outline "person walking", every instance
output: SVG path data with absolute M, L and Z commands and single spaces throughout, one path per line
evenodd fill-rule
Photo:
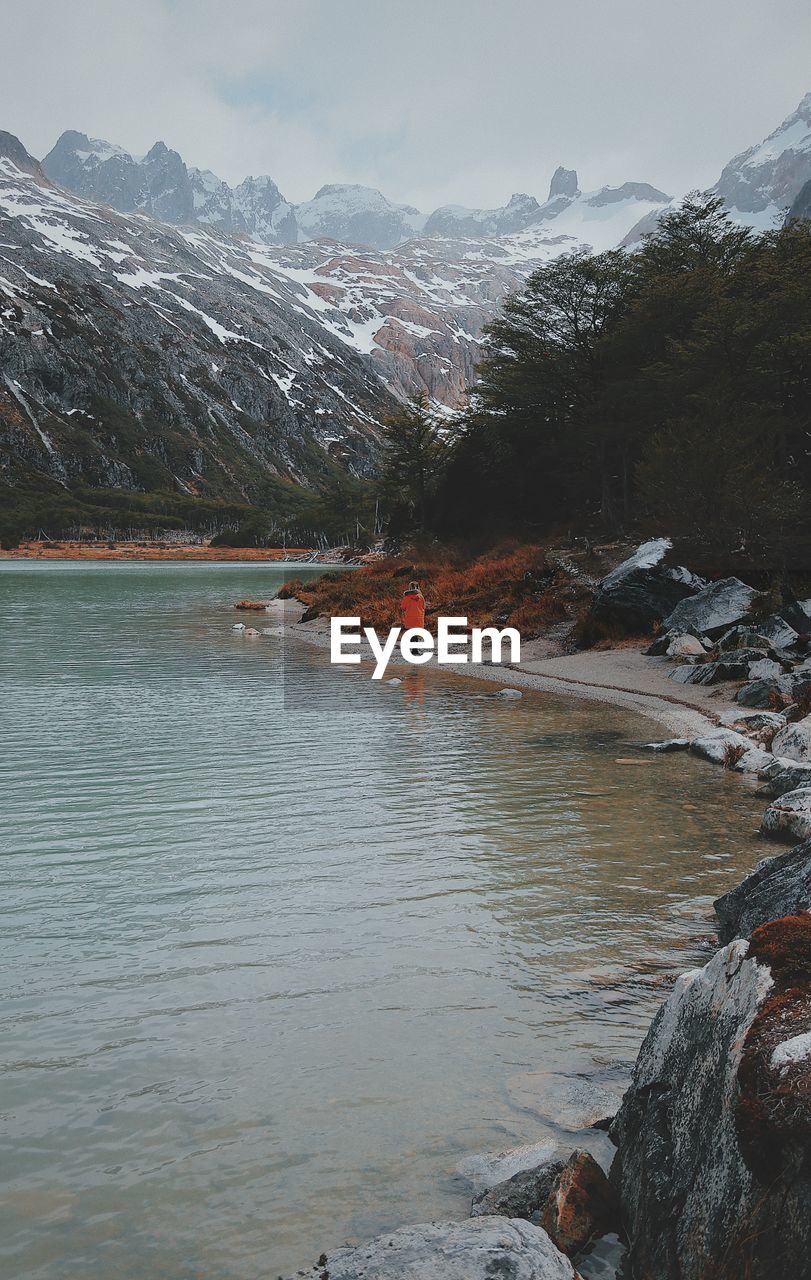
M 401 603 L 401 613 L 404 629 L 425 628 L 425 613 L 426 603 L 417 581 L 411 581 L 403 595 Z

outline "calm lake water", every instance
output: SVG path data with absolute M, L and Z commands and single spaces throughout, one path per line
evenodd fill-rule
M 231 632 L 235 599 L 270 595 L 289 569 L 250 565 L 2 563 L 0 567 L 2 782 L 0 965 L 2 1008 L 0 1275 L 18 1280 L 258 1280 L 314 1261 L 322 1249 L 411 1220 L 464 1215 L 469 1191 L 453 1169 L 464 1155 L 560 1135 L 560 1084 L 598 1067 L 610 1082 L 632 1061 L 667 975 L 695 964 L 709 937 L 708 904 L 761 856 L 753 835 L 760 809 L 739 779 L 683 756 L 616 764 L 652 726 L 611 708 L 535 695 L 504 704 L 490 686 L 414 668 L 397 688 L 370 682 L 368 670 L 331 668 L 325 654 L 288 638 L 241 639 Z

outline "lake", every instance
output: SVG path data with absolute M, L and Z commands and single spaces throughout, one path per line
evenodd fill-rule
M 496 698 L 493 685 L 421 668 L 398 670 L 401 686 L 370 681 L 368 668 L 332 668 L 325 653 L 288 636 L 248 640 L 232 632 L 236 599 L 269 597 L 293 568 L 279 565 L 2 562 L 0 568 L 1 865 L 0 954 L 2 1009 L 0 1275 L 18 1280 L 257 1280 L 312 1263 L 322 1250 L 408 1221 L 466 1214 L 470 1190 L 454 1169 L 469 1154 L 562 1135 L 567 1082 L 597 1073 L 609 1086 L 624 1077 L 671 975 L 706 959 L 711 901 L 756 863 L 759 807 L 739 778 L 685 756 L 641 757 L 639 766 L 616 764 L 656 729 L 644 720 L 605 706 L 533 694 L 511 703 Z

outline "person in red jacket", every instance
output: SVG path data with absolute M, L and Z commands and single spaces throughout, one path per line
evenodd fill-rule
M 424 628 L 426 603 L 417 581 L 412 581 L 403 595 L 401 603 L 401 613 L 404 629 Z

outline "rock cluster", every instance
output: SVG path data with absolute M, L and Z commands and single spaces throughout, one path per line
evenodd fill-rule
M 649 631 L 671 613 L 683 600 L 699 591 L 705 584 L 683 567 L 668 565 L 668 554 L 673 546 L 669 538 L 658 538 L 642 544 L 631 556 L 613 570 L 598 584 L 591 609 L 592 616 L 597 622 L 623 630 L 631 634 Z
M 811 915 L 804 913 L 760 924 L 749 939 L 734 939 L 703 968 L 682 976 L 651 1026 L 638 1058 L 632 1082 L 611 1131 L 619 1149 L 611 1171 L 628 1234 L 632 1274 L 640 1280 L 771 1279 L 779 1275 L 808 1275 L 811 1237 Z
M 337 1249 L 325 1255 L 309 1271 L 296 1273 L 300 1277 L 310 1277 L 314 1280 L 444 1280 L 569 1280 L 577 1280 L 577 1274 L 570 1262 L 553 1244 L 544 1230 L 525 1221 L 498 1216 L 485 1216 L 461 1222 L 424 1223 L 406 1227 L 380 1236 L 364 1245 Z
M 757 607 L 757 592 L 735 577 L 705 585 L 680 602 L 662 621 L 661 633 L 647 651 L 651 656 L 666 656 L 678 662 L 670 677 L 677 682 L 706 685 L 727 681 L 743 682 L 738 698 L 743 705 L 765 708 L 788 705 L 806 686 L 811 693 L 811 665 L 808 654 L 811 625 L 811 601 L 786 600 L 780 612 L 754 618 Z
M 769 799 L 759 832 L 766 837 L 793 842 L 811 837 L 811 715 L 791 724 L 782 713 L 733 711 L 724 715 L 720 726 L 692 739 L 674 739 L 643 744 L 643 749 L 660 753 L 686 749 L 697 756 L 736 772 L 756 775 L 763 784 L 756 793 Z

